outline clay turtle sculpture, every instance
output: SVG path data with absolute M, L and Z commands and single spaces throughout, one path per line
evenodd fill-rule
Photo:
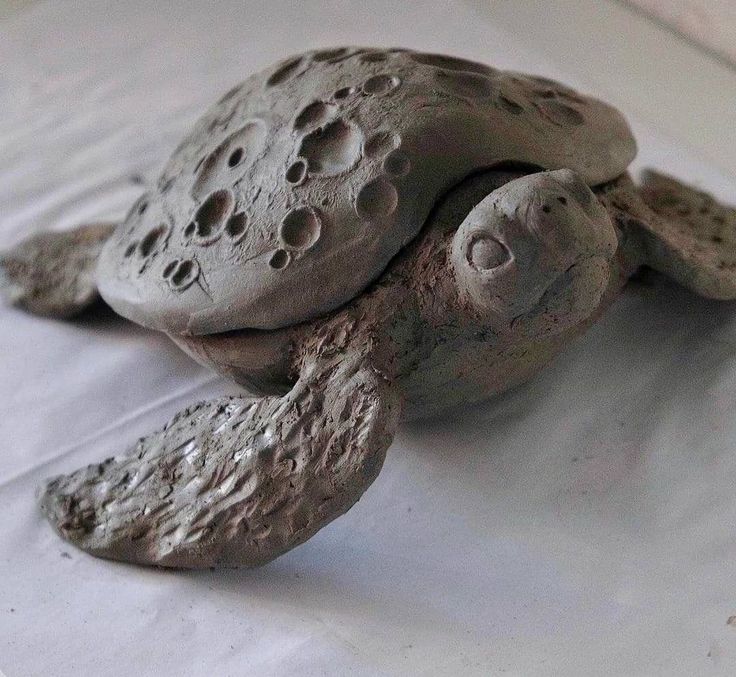
M 98 293 L 120 315 L 166 333 L 195 359 L 240 383 L 251 394 L 199 403 L 179 413 L 162 430 L 140 440 L 127 454 L 49 481 L 41 495 L 41 506 L 60 535 L 93 555 L 165 567 L 260 566 L 301 543 L 353 505 L 378 475 L 399 421 L 486 398 L 528 380 L 601 314 L 636 270 L 648 265 L 705 297 L 736 298 L 736 212 L 671 178 L 649 173 L 639 188 L 625 172 L 637 149 L 625 119 L 613 108 L 550 80 L 498 70 L 459 58 L 400 50 L 341 48 L 298 55 L 255 75 L 223 96 L 175 151 L 155 189 L 141 198 L 119 226 L 94 225 L 72 232 L 35 235 L 1 257 L 2 287 L 10 302 L 37 314 L 66 318 L 89 307 Z

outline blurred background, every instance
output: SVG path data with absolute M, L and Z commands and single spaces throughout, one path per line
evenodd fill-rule
M 665 24 L 680 32 L 708 50 L 732 63 L 736 63 L 736 4 L 731 0 L 630 0 L 631 4 L 639 8 L 654 19 L 660 20 Z
M 736 34 L 736 4 L 731 0 L 622 0 L 696 41 L 705 48 L 733 62 L 736 62 L 736 48 L 734 38 Z M 0 0 L 0 19 L 8 17 L 39 0 Z M 534 3 L 541 9 L 552 3 L 538 0 Z M 490 6 L 495 0 L 488 0 Z

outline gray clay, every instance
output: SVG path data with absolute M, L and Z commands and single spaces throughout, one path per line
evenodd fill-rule
M 506 160 L 529 163 L 548 169 L 569 168 L 593 185 L 614 178 L 624 171 L 636 153 L 634 140 L 622 116 L 612 107 L 553 83 L 449 57 L 400 51 L 332 50 L 322 58 L 319 53 L 300 55 L 250 77 L 211 108 L 176 150 L 164 170 L 156 194 L 142 197 L 103 253 L 100 264 L 100 285 L 103 296 L 117 312 L 140 324 L 170 333 L 200 335 L 246 328 L 275 329 L 316 317 L 349 301 L 379 276 L 393 257 L 418 234 L 437 198 L 470 173 Z
M 636 270 L 648 265 L 705 297 L 736 299 L 736 211 L 669 177 L 649 173 L 639 188 L 625 172 L 636 147 L 625 121 L 615 109 L 549 80 L 499 71 L 457 58 L 403 51 L 342 48 L 296 56 L 254 76 L 225 95 L 175 151 L 154 192 L 142 197 L 99 254 L 96 283 L 105 302 L 133 321 L 162 330 L 194 358 L 241 384 L 249 395 L 200 403 L 178 414 L 164 429 L 139 441 L 127 454 L 49 481 L 41 495 L 41 506 L 60 535 L 94 555 L 146 564 L 182 567 L 261 565 L 302 542 L 353 505 L 379 473 L 399 420 L 425 416 L 489 397 L 528 380 L 597 319 Z M 58 256 L 26 242 L 0 260 L 13 299 L 34 295 L 26 310 L 63 316 L 79 310 L 81 296 L 61 295 L 38 281 L 51 268 L 56 279 L 87 278 L 88 267 L 75 264 L 98 255 L 78 231 L 63 235 Z M 21 275 L 9 262 L 24 260 Z
M 101 249 L 114 230 L 114 224 L 93 224 L 80 227 L 72 232 L 44 233 L 26 239 L 10 252 L 0 253 L 0 292 L 8 303 L 38 315 L 63 319 L 72 317 L 82 312 L 99 299 L 98 287 L 95 277 L 95 271 Z

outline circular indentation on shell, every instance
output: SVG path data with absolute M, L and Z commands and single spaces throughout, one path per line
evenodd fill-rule
M 356 92 L 356 88 L 352 86 L 343 87 L 335 91 L 332 96 L 333 100 L 338 101 L 343 101 L 351 96 Z
M 578 126 L 584 124 L 585 120 L 584 116 L 576 109 L 564 103 L 554 100 L 546 100 L 538 104 L 540 111 L 552 122 L 561 126 L 569 126 L 567 125 Z
M 388 94 L 398 88 L 401 83 L 400 79 L 394 75 L 384 73 L 373 76 L 364 82 L 362 86 L 362 91 L 368 95 L 382 96 Z
M 381 62 L 385 61 L 388 57 L 388 53 L 381 51 L 368 51 L 360 56 L 360 61 L 363 63 L 374 63 Z
M 358 215 L 364 219 L 371 220 L 385 217 L 391 214 L 395 211 L 398 204 L 398 193 L 392 183 L 383 177 L 380 177 L 365 184 L 360 190 L 356 199 L 355 208 Z
M 499 107 L 508 112 L 514 115 L 518 115 L 524 113 L 524 108 L 518 103 L 512 99 L 504 95 L 499 95 L 498 100 Z
M 485 98 L 493 95 L 493 86 L 490 79 L 478 73 L 443 70 L 435 70 L 436 80 L 441 89 L 448 93 L 456 95 L 463 98 Z
M 511 254 L 505 245 L 494 238 L 482 235 L 475 238 L 471 243 L 468 252 L 468 260 L 471 265 L 478 270 L 490 270 L 498 267 L 510 260 Z
M 174 183 L 176 177 L 169 177 L 165 179 L 162 178 L 159 182 L 158 187 L 160 192 L 164 194 L 170 190 Z
M 533 91 L 537 97 L 546 99 L 561 98 L 568 100 L 581 105 L 585 105 L 586 101 L 572 89 L 554 80 L 542 77 L 534 76 L 527 76 L 526 80 L 539 87 Z
M 210 128 L 219 127 L 223 130 L 226 130 L 234 119 L 243 119 L 237 115 L 240 111 L 236 103 L 228 106 L 220 106 L 215 117 L 210 124 Z
M 355 56 L 355 52 L 349 50 L 342 54 L 334 57 L 326 61 L 326 63 L 331 64 L 336 64 L 346 60 L 354 56 Z
M 488 75 L 494 74 L 496 70 L 484 64 L 460 58 L 440 54 L 426 53 L 410 53 L 410 58 L 418 63 L 435 67 L 450 71 L 456 71 L 473 72 Z
M 335 105 L 320 101 L 315 101 L 306 106 L 297 116 L 294 123 L 294 129 L 300 131 L 312 128 L 324 124 L 337 113 L 338 109 Z
M 361 156 L 362 136 L 360 131 L 355 125 L 346 123 L 343 119 L 338 119 L 325 126 L 318 128 L 303 138 L 298 151 L 299 155 L 306 160 L 310 174 L 319 174 L 329 176 L 338 174 L 349 169 L 357 163 Z
M 206 239 L 210 238 L 218 234 L 222 226 L 231 213 L 234 204 L 234 200 L 231 192 L 227 190 L 218 190 L 209 195 L 196 212 L 194 220 L 196 235 L 201 238 Z
M 265 142 L 267 134 L 266 124 L 260 120 L 250 120 L 242 127 L 231 134 L 214 149 L 205 159 L 198 172 L 192 188 L 192 196 L 196 199 L 200 198 L 212 189 L 222 185 L 226 178 L 223 172 L 227 172 L 237 165 L 242 171 L 257 157 Z
M 284 218 L 281 224 L 279 233 L 281 239 L 287 247 L 295 249 L 307 249 L 313 246 L 319 238 L 321 233 L 321 221 L 317 213 L 313 208 L 306 206 L 302 206 L 291 210 Z
M 267 79 L 266 84 L 268 86 L 275 86 L 287 81 L 295 75 L 302 61 L 302 57 L 296 57 L 285 62 Z
M 583 97 L 579 95 L 573 90 L 562 90 L 558 92 L 558 97 L 565 99 L 570 102 L 574 103 L 580 106 L 588 106 L 589 102 Z
M 365 156 L 371 159 L 375 159 L 382 158 L 400 145 L 401 139 L 399 135 L 391 131 L 379 131 L 371 136 L 364 144 L 363 152 Z
M 196 175 L 199 171 L 206 159 L 206 155 L 199 158 L 199 159 L 192 169 L 192 173 Z
M 193 236 L 196 230 L 196 224 L 194 221 L 190 221 L 186 227 L 185 227 L 183 232 L 185 237 L 189 238 Z
M 386 172 L 392 176 L 399 177 L 408 174 L 411 169 L 411 163 L 407 154 L 400 150 L 392 150 L 385 158 L 383 162 L 383 167 Z
M 176 261 L 176 266 L 169 272 L 168 281 L 171 288 L 177 291 L 182 291 L 186 289 L 194 283 L 198 277 L 200 270 L 197 262 L 189 259 Z
M 341 48 L 337 48 L 321 50 L 313 54 L 312 59 L 316 62 L 328 61 L 346 56 L 349 48 L 343 47 Z
M 535 76 L 527 76 L 529 80 L 543 87 L 550 88 L 558 88 L 560 83 L 552 79 L 541 76 Z
M 144 214 L 148 207 L 148 196 L 142 196 L 131 207 L 126 215 L 126 221 L 133 219 L 137 219 Z
M 235 241 L 239 241 L 244 236 L 247 225 L 247 215 L 243 212 L 237 212 L 228 219 L 225 225 L 225 232 L 229 238 Z
M 162 277 L 167 280 L 173 273 L 176 269 L 180 262 L 177 258 L 174 260 L 169 262 L 164 268 L 162 272 Z
M 149 231 L 140 241 L 138 245 L 138 252 L 141 257 L 148 257 L 154 250 L 168 230 L 165 224 L 162 224 L 157 227 Z
M 300 185 L 305 181 L 307 174 L 307 163 L 303 160 L 299 159 L 290 165 L 286 171 L 285 176 L 287 182 L 293 185 Z
M 238 94 L 243 86 L 243 82 L 238 84 L 226 92 L 221 98 L 218 102 L 218 104 L 222 104 L 226 102 Z
M 232 168 L 238 165 L 242 160 L 244 155 L 244 151 L 242 147 L 238 147 L 234 150 L 233 150 L 228 158 L 228 167 Z
M 290 253 L 282 249 L 279 249 L 274 252 L 269 261 L 269 265 L 273 268 L 277 270 L 281 270 L 288 266 L 291 260 L 291 256 Z

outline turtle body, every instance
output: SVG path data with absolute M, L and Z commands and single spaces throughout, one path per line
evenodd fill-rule
M 154 190 L 142 196 L 119 226 L 37 236 L 0 257 L 0 287 L 11 302 L 32 312 L 61 317 L 83 310 L 99 292 L 110 306 L 133 321 L 163 331 L 194 358 L 241 384 L 249 394 L 200 403 L 180 413 L 164 429 L 139 441 L 130 453 L 49 481 L 42 494 L 41 506 L 60 535 L 94 555 L 162 566 L 260 565 L 299 544 L 354 504 L 378 474 L 400 419 L 425 416 L 497 394 L 529 379 L 598 318 L 634 272 L 647 264 L 706 297 L 736 298 L 736 211 L 671 178 L 649 173 L 640 189 L 625 172 L 637 149 L 625 119 L 613 108 L 550 80 L 501 71 L 456 57 L 399 50 L 339 48 L 296 55 L 250 78 L 223 96 L 174 152 Z

